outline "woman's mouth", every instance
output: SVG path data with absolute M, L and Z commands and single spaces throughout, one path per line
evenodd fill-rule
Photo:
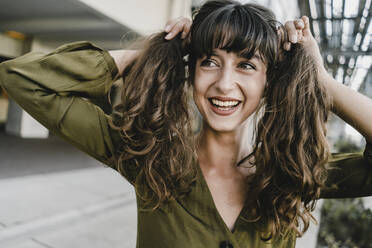
M 211 108 L 216 114 L 225 116 L 230 115 L 236 111 L 240 105 L 241 101 L 235 100 L 222 100 L 214 98 L 210 98 L 207 100 L 209 100 Z

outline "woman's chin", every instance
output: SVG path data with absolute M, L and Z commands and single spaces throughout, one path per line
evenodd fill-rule
M 225 123 L 208 123 L 205 127 L 215 132 L 224 133 L 229 133 L 236 132 L 238 129 L 238 125 L 237 125 L 233 123 L 223 122 Z

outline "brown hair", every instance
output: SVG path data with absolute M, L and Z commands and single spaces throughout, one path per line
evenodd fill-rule
M 253 214 L 249 217 L 262 218 L 271 228 L 270 233 L 275 234 L 293 228 L 300 237 L 306 231 L 312 218 L 311 212 L 315 206 L 316 200 L 320 195 L 320 190 L 324 186 L 327 175 L 326 165 L 329 154 L 329 149 L 326 137 L 326 123 L 330 106 L 330 101 L 325 88 L 317 79 L 317 70 L 311 57 L 301 46 L 297 45 L 289 52 L 285 54 L 283 60 L 268 75 L 268 83 L 260 111 L 262 115 L 256 128 L 256 136 L 252 153 L 247 157 L 254 161 L 256 171 L 249 179 L 250 205 Z M 298 227 L 302 226 L 302 230 Z
M 312 210 L 326 179 L 326 164 L 329 152 L 327 143 L 325 126 L 329 109 L 329 100 L 325 87 L 318 82 L 316 68 L 312 59 L 300 45 L 296 45 L 290 52 L 281 52 L 281 42 L 285 39 L 285 35 L 278 35 L 278 28 L 284 30 L 281 24 L 276 21 L 273 13 L 262 6 L 225 0 L 206 2 L 195 14 L 190 33 L 190 45 L 184 49 L 179 38 L 170 41 L 164 40 L 164 33 L 156 34 L 149 39 L 148 44 L 133 64 L 127 69 L 120 108 L 121 115 L 115 119 L 116 127 L 121 131 L 123 142 L 119 163 L 119 169 L 124 175 L 129 176 L 128 171 L 136 171 L 133 181 L 137 186 L 145 185 L 148 189 L 145 199 L 149 202 L 155 200 L 157 206 L 165 200 L 181 196 L 188 191 L 196 173 L 195 167 L 196 161 L 193 134 L 191 125 L 187 93 L 192 83 L 196 59 L 212 53 L 213 49 L 219 48 L 250 58 L 258 52 L 267 66 L 267 84 L 261 104 L 257 111 L 260 115 L 257 125 L 252 153 L 236 165 L 241 167 L 245 161 L 251 161 L 256 170 L 248 179 L 247 211 L 245 215 L 247 221 L 256 222 L 258 228 L 264 226 L 270 229 L 271 237 L 294 229 L 300 236 L 308 227 Z M 190 80 L 185 79 L 185 64 L 183 58 L 187 52 L 189 56 L 188 61 Z
M 121 131 L 122 147 L 118 148 L 119 157 L 118 162 L 118 171 L 132 182 L 140 196 L 153 208 L 158 207 L 162 202 L 179 196 L 190 190 L 190 184 L 196 179 L 196 156 L 193 147 L 194 137 L 190 120 L 192 117 L 189 111 L 190 86 L 186 80 L 185 61 L 183 60 L 184 54 L 180 37 L 168 41 L 164 39 L 165 33 L 159 33 L 148 38 L 145 46 L 135 60 L 123 72 L 123 84 L 120 104 L 116 107 L 113 116 L 113 127 Z

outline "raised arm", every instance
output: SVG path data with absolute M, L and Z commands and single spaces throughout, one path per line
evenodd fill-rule
M 333 112 L 343 119 L 346 122 L 352 126 L 362 134 L 366 138 L 368 142 L 372 143 L 372 100 L 366 96 L 338 82 L 331 77 L 327 72 L 324 72 L 319 75 L 319 79 L 323 81 L 326 85 L 332 97 L 333 101 Z
M 347 153 L 333 154 L 329 159 L 329 164 L 331 168 L 328 172 L 328 176 L 326 184 L 327 188 L 322 189 L 320 198 L 333 198 L 360 197 L 372 195 L 372 103 L 371 99 L 349 88 L 333 79 L 327 72 L 324 66 L 318 46 L 310 31 L 308 17 L 303 17 L 299 20 L 287 22 L 285 26 L 289 37 L 289 42 L 284 45 L 284 49 L 289 50 L 292 43 L 299 43 L 306 47 L 309 53 L 312 54 L 318 69 L 318 78 L 327 88 L 332 99 L 332 111 L 359 131 L 367 140 L 367 144 L 364 153 Z
M 318 78 L 327 88 L 332 99 L 332 104 L 333 106 L 332 111 L 339 116 L 346 122 L 351 125 L 357 130 L 370 142 L 372 142 L 372 100 L 360 93 L 338 82 L 328 74 L 324 66 L 320 52 L 317 44 L 311 33 L 308 18 L 304 16 L 300 20 L 287 22 L 285 26 L 288 32 L 290 41 L 292 43 L 299 43 L 305 46 L 313 56 L 318 68 Z M 286 49 L 290 49 L 290 42 L 284 45 Z
M 138 54 L 138 51 L 136 50 L 111 50 L 113 51 L 109 51 L 109 53 L 114 60 L 116 65 L 118 69 L 118 73 L 121 75 L 128 64 L 135 59 Z
M 120 143 L 119 135 L 109 127 L 110 117 L 106 115 L 102 109 L 108 107 L 108 93 L 115 77 L 119 74 L 114 61 L 109 53 L 87 42 L 79 42 L 65 45 L 48 54 L 30 53 L 15 59 L 0 64 L 0 84 L 15 101 L 43 125 L 75 146 L 107 165 L 114 166 L 115 150 Z

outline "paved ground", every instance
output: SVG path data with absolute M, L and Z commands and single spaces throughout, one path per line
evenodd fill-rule
M 45 140 L 35 139 L 23 139 L 6 135 L 0 128 L 0 248 L 131 248 L 135 247 L 137 221 L 134 192 L 129 184 L 117 173 L 111 169 L 105 167 L 57 137 L 52 137 Z M 297 248 L 315 248 L 317 229 L 313 224 L 305 237 L 297 241 Z M 366 198 L 366 205 L 372 208 L 372 197 Z
M 103 166 L 58 138 L 54 137 L 45 140 L 16 138 L 0 133 L 0 248 L 86 248 L 135 248 L 136 230 L 136 213 L 134 193 L 131 187 L 122 177 L 112 170 Z
M 86 248 L 135 248 L 136 230 L 136 213 L 134 193 L 130 185 L 117 173 L 111 169 L 105 167 L 60 139 L 53 136 L 45 140 L 35 139 L 23 139 L 7 135 L 0 131 L 0 203 L 0 248 Z M 296 247 L 313 247 L 314 237 L 309 233 L 316 233 L 316 229 L 308 231 L 310 238 L 304 239 Z

